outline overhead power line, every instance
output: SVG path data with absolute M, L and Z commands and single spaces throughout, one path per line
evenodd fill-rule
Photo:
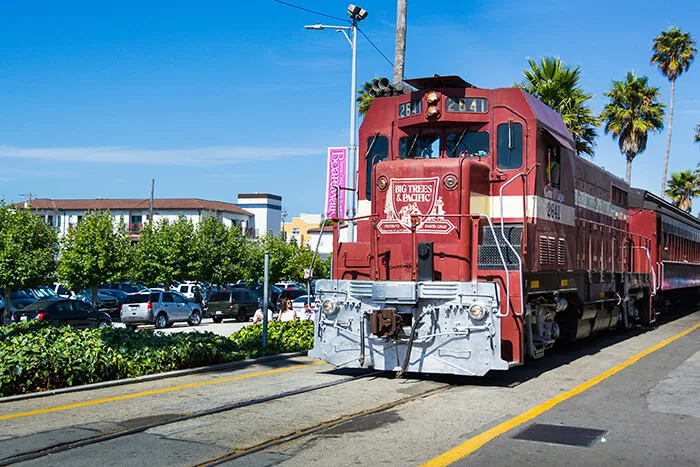
M 297 9 L 315 14 L 321 16 L 334 19 L 345 22 L 351 22 L 346 18 L 342 18 L 322 13 L 302 7 L 280 0 L 272 0 L 277 3 L 278 3 Z
M 362 34 L 365 38 L 374 48 L 387 62 L 387 63 L 393 67 L 394 65 L 392 61 L 385 56 L 381 51 L 372 41 L 363 31 L 358 28 L 357 30 Z

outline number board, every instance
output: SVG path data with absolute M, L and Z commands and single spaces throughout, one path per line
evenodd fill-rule
M 416 101 L 412 101 L 405 103 L 399 105 L 399 118 L 403 118 L 419 114 L 422 112 L 422 103 L 421 99 Z
M 446 109 L 448 112 L 469 113 L 486 113 L 488 105 L 485 98 L 448 98 L 446 100 Z

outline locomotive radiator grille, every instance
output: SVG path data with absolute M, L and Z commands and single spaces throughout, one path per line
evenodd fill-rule
M 496 238 L 494 239 L 490 228 L 482 228 L 482 242 L 479 246 L 478 253 L 478 265 L 479 269 L 492 270 L 503 270 L 503 265 L 498 249 L 500 248 L 506 263 L 508 270 L 518 270 L 518 259 L 501 235 L 500 226 L 495 227 Z M 508 240 L 519 254 L 521 249 L 522 225 L 506 224 L 504 227 L 505 234 Z

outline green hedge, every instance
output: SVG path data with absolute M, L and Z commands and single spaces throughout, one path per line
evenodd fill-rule
M 27 321 L 0 328 L 0 396 L 6 396 L 165 372 L 288 352 L 307 350 L 313 346 L 313 323 L 309 321 L 277 322 L 270 323 L 268 329 L 268 349 L 261 349 L 262 324 L 246 326 L 227 338 L 208 332 L 162 334 L 147 330 L 136 331 L 120 328 L 80 329 L 39 321 Z

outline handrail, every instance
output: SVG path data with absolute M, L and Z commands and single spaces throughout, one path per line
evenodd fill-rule
M 503 204 L 503 189 L 517 178 L 522 177 L 525 181 L 525 174 L 521 172 L 512 177 L 511 179 L 502 184 L 499 190 L 500 218 L 501 236 L 514 254 L 518 261 L 519 282 L 520 296 L 520 314 L 513 313 L 519 316 L 524 316 L 523 292 L 522 275 L 523 277 L 522 266 L 522 259 L 520 254 L 515 249 L 511 243 L 506 237 L 504 229 Z M 525 227 L 526 219 L 526 206 L 524 206 L 523 215 L 523 225 Z M 509 273 L 506 268 L 506 276 L 508 277 Z M 525 234 L 525 229 L 523 226 L 523 235 Z M 524 192 L 522 197 L 525 198 Z
M 647 258 L 650 271 L 652 275 L 652 287 L 654 291 L 650 294 L 655 297 L 657 288 L 656 274 L 654 269 L 652 265 L 651 256 L 649 250 L 646 246 L 633 246 L 633 249 L 641 249 L 645 251 Z
M 474 217 L 485 218 L 489 224 L 489 225 L 493 238 L 496 239 L 496 235 L 491 218 L 487 214 L 479 213 L 468 213 L 466 214 L 412 214 L 411 218 L 449 217 L 456 217 L 460 218 L 465 217 Z M 506 282 L 506 311 L 504 314 L 496 313 L 496 317 L 504 317 L 508 316 L 510 304 L 510 284 L 509 273 L 506 261 L 500 246 L 497 241 L 496 245 L 504 270 Z M 521 314 L 517 314 L 514 309 L 514 315 L 518 316 L 522 316 L 522 309 Z M 521 308 L 522 306 L 522 283 L 521 285 Z M 412 236 L 415 237 L 415 229 L 413 229 Z M 479 260 L 476 258 L 472 258 L 472 261 Z M 413 258 L 415 258 L 415 251 L 413 254 Z

